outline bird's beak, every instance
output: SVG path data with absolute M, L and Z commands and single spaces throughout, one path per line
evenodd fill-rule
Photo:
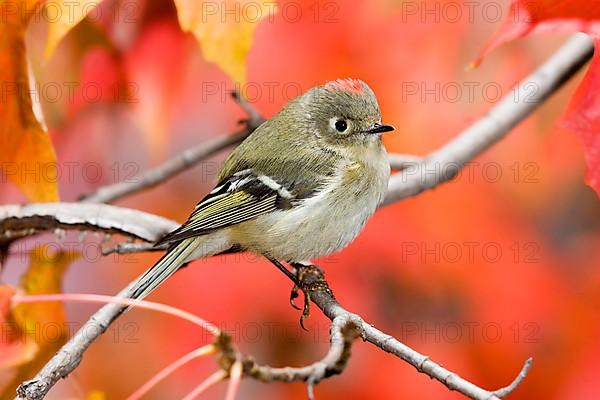
M 365 131 L 365 133 L 370 134 L 377 134 L 393 131 L 396 129 L 392 126 L 390 125 L 385 125 L 377 123 L 372 127 Z

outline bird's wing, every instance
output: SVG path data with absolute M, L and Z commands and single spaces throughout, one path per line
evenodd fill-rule
M 229 178 L 223 181 L 202 200 L 198 204 L 189 218 L 182 226 L 160 239 L 155 245 L 177 242 L 184 239 L 205 234 L 217 229 L 237 224 L 276 210 L 290 209 L 294 204 L 294 196 L 281 184 L 269 177 L 255 173 L 251 170 L 245 170 L 234 174 Z

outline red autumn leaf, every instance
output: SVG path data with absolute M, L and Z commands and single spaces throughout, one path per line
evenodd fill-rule
M 586 76 L 574 95 L 571 101 L 564 123 L 580 137 L 584 145 L 587 169 L 586 182 L 600 194 L 600 110 L 600 98 L 596 95 L 600 87 L 600 56 L 598 52 L 600 41 L 600 2 L 583 0 L 512 0 L 508 17 L 500 31 L 485 47 L 475 62 L 477 65 L 491 51 L 502 44 L 517 38 L 533 34 L 548 32 L 584 32 L 591 36 L 594 40 L 596 51 Z

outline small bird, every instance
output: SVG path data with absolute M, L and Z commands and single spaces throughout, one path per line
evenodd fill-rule
M 168 249 L 164 256 L 138 279 L 131 291 L 131 298 L 142 299 L 168 278 L 183 265 L 194 259 L 235 251 L 250 251 L 267 258 L 279 266 L 281 261 L 296 265 L 307 265 L 311 259 L 328 255 L 345 247 L 357 236 L 383 199 L 387 188 L 390 170 L 387 154 L 381 142 L 381 134 L 394 130 L 392 126 L 382 124 L 379 106 L 371 88 L 362 81 L 353 79 L 338 79 L 313 88 L 291 101 L 275 116 L 261 125 L 238 146 L 226 160 L 218 176 L 218 184 L 195 208 L 186 223 L 158 241 L 156 245 L 167 245 Z

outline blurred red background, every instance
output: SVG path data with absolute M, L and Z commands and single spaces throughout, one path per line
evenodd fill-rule
M 583 184 L 584 168 L 581 145 L 572 133 L 560 127 L 560 118 L 581 73 L 503 141 L 472 163 L 457 179 L 434 190 L 379 210 L 358 239 L 341 253 L 319 260 L 340 302 L 390 334 L 484 388 L 496 388 L 509 383 L 529 355 L 535 359 L 529 376 L 511 398 L 596 399 L 600 369 L 600 270 L 600 203 L 592 190 Z M 492 53 L 476 71 L 465 68 L 499 27 L 508 2 L 465 2 L 378 0 L 337 1 L 281 0 L 278 13 L 258 26 L 248 61 L 248 82 L 241 90 L 263 115 L 270 117 L 291 98 L 315 84 L 340 77 L 363 78 L 377 93 L 384 120 L 398 128 L 384 139 L 389 152 L 422 155 L 439 147 L 487 111 L 520 80 L 542 63 L 567 37 L 563 35 L 538 36 L 513 42 Z M 244 114 L 226 93 L 236 87 L 218 67 L 205 61 L 194 37 L 181 32 L 172 2 L 105 0 L 101 17 L 83 21 L 66 37 L 48 63 L 42 61 L 46 24 L 42 19 L 31 26 L 27 38 L 33 67 L 42 89 L 57 84 L 64 89 L 59 97 L 41 94 L 41 102 L 64 174 L 60 182 L 61 199 L 71 201 L 99 186 L 139 176 L 140 172 L 199 142 L 235 131 Z M 288 305 L 290 282 L 267 262 L 247 254 L 200 260 L 173 277 L 149 299 L 186 309 L 231 331 L 239 348 L 266 364 L 299 366 L 320 358 L 327 350 L 328 321 L 315 309 L 307 323 L 310 332 L 300 330 L 297 312 Z M 209 340 L 199 329 L 167 316 L 139 310 L 125 314 L 88 352 L 79 368 L 49 394 L 48 399 L 80 398 L 95 389 L 111 398 L 124 398 L 168 363 Z M 368 344 L 357 342 L 346 372 L 321 383 L 315 388 L 318 399 L 462 398 L 397 359 Z M 80 247 L 85 257 L 72 265 L 66 276 L 65 291 L 113 294 L 152 263 L 159 254 L 99 257 L 95 244 L 100 240 L 90 235 Z M 161 186 L 116 203 L 183 221 L 199 199 L 210 190 L 225 152 Z M 148 398 L 180 398 L 216 368 L 212 359 L 189 364 L 154 390 Z M 306 397 L 304 384 L 266 384 L 244 379 L 238 399 Z M 3 278 L 15 282 L 27 261 L 24 257 L 11 258 Z M 96 307 L 68 305 L 69 321 L 82 322 Z M 16 189 L 3 184 L 0 201 L 10 203 L 25 201 Z M 224 383 L 208 391 L 202 398 L 223 398 Z M 67 97 L 67 83 L 77 82 L 90 93 L 76 89 L 72 98 Z M 46 235 L 21 244 L 24 253 L 36 242 L 56 239 Z

